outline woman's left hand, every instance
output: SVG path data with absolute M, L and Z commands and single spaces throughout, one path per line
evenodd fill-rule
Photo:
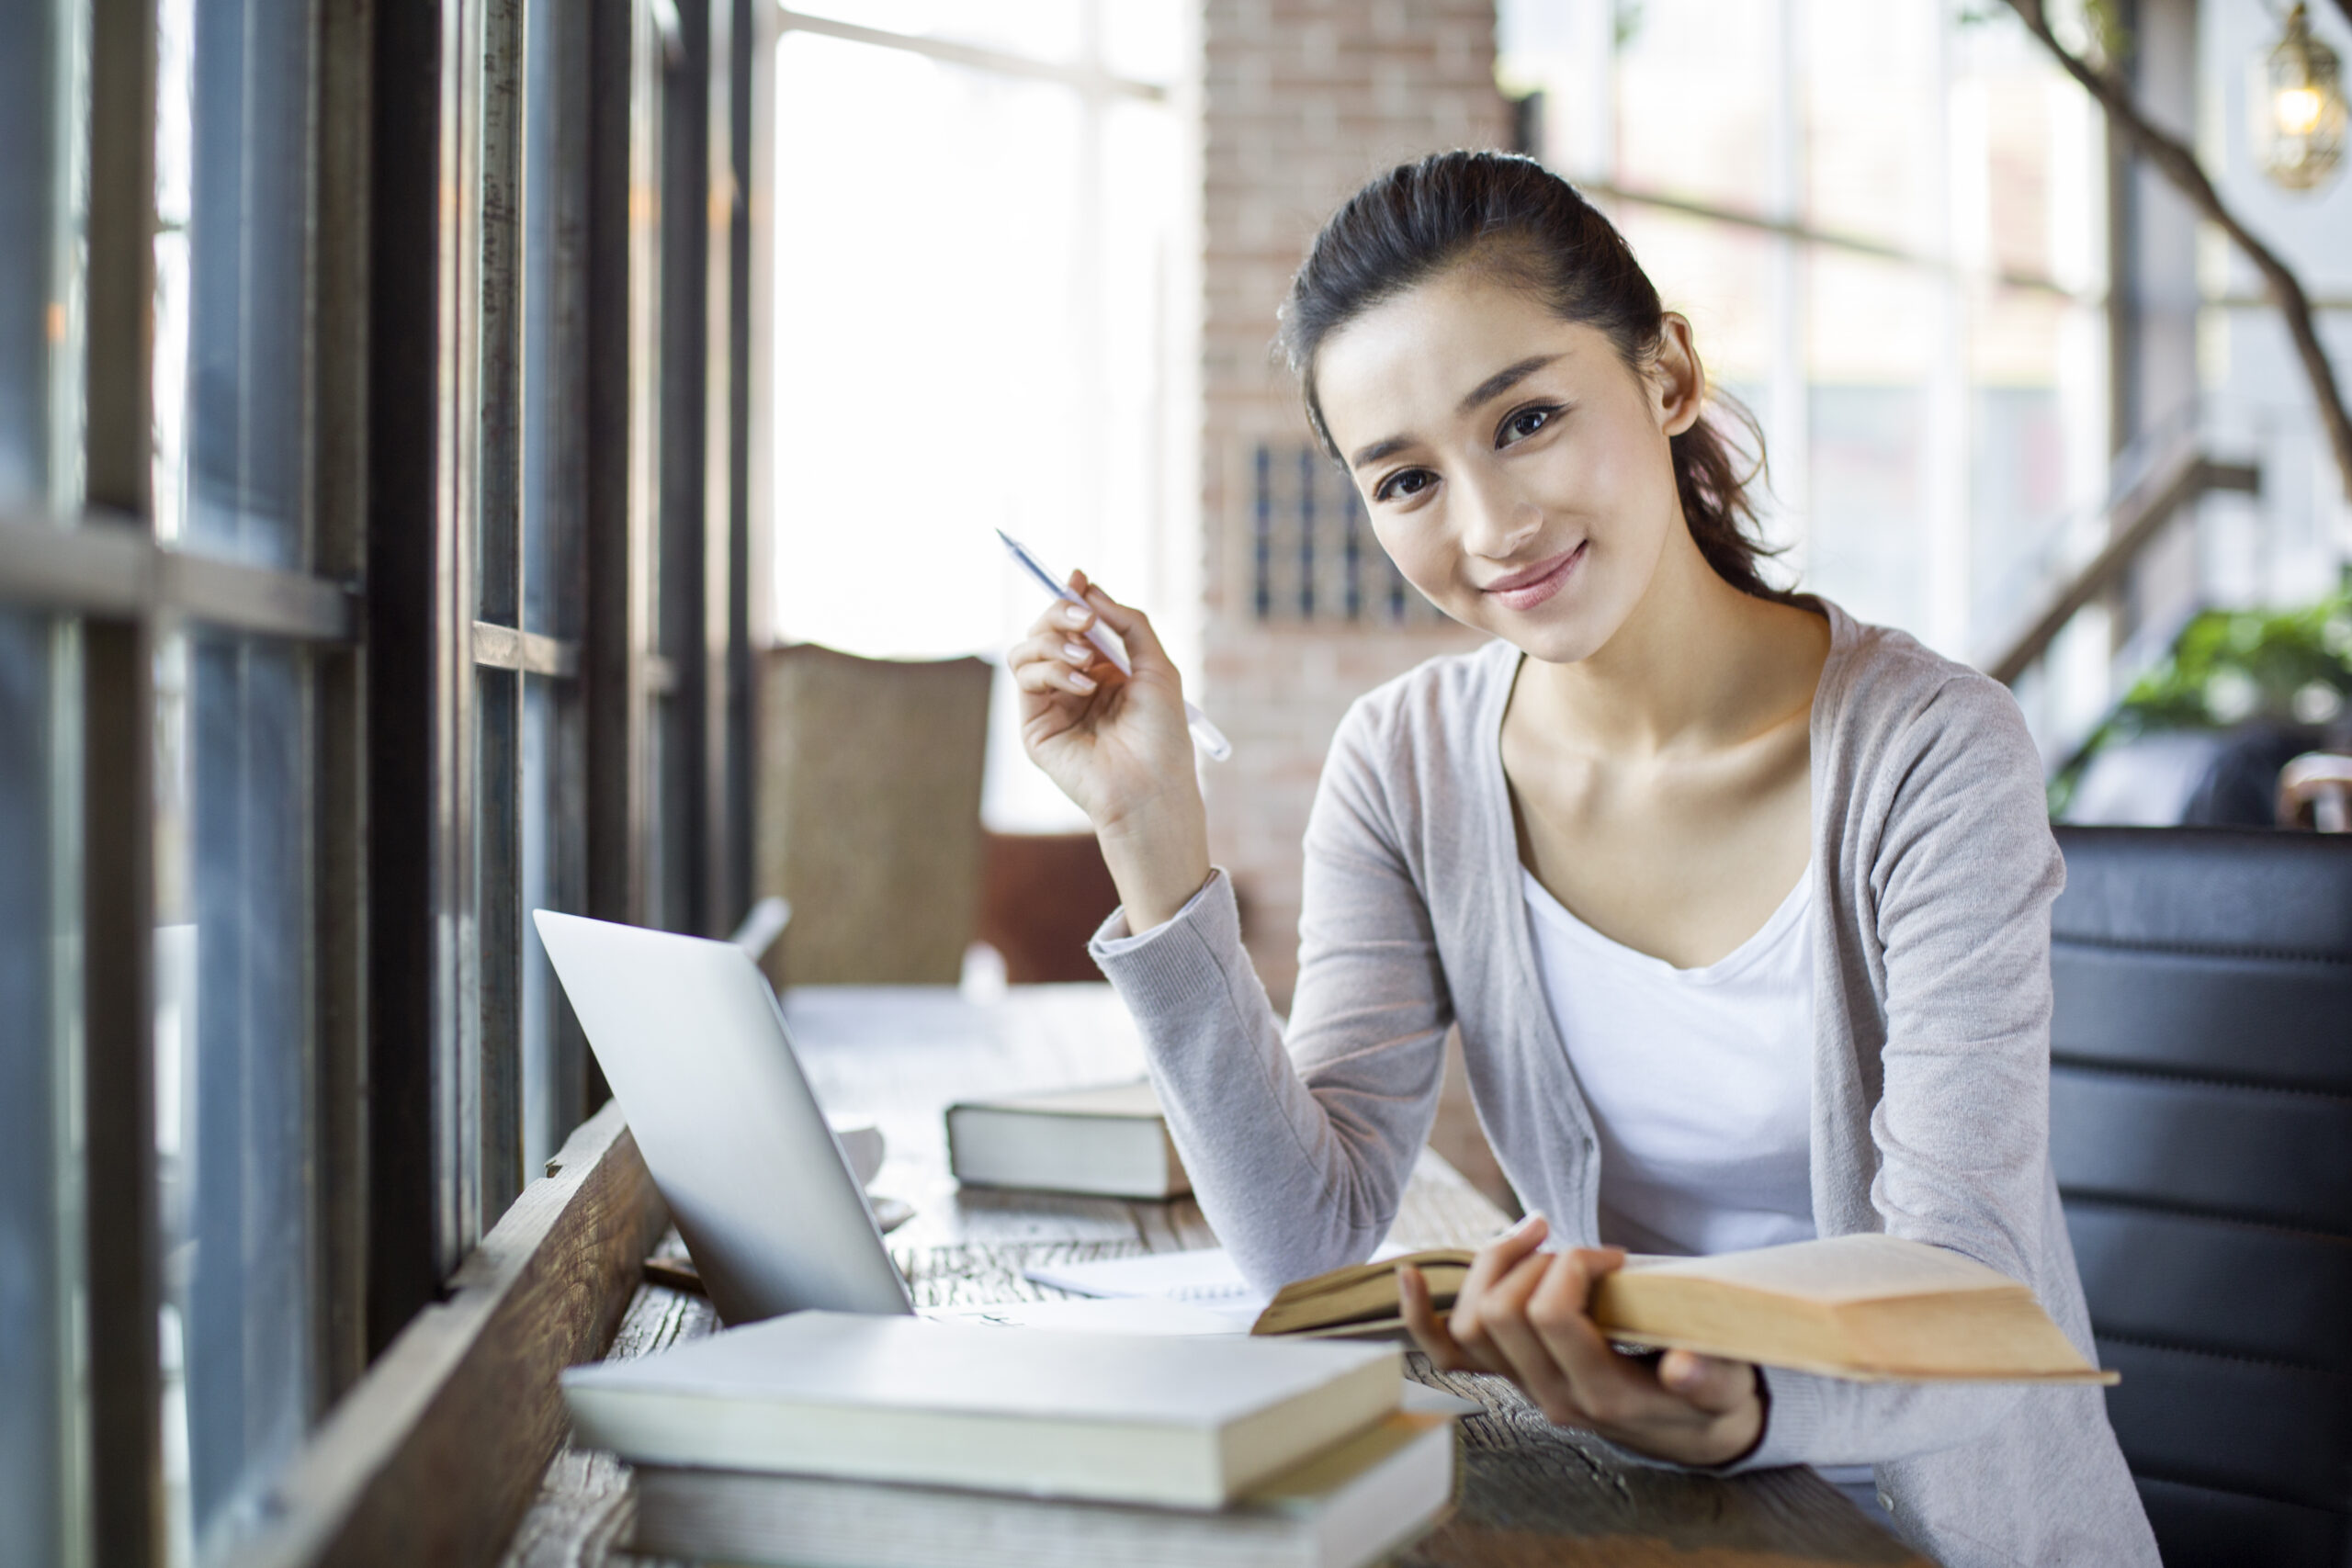
M 1555 1425 L 1585 1428 L 1648 1456 L 1695 1466 L 1723 1465 L 1746 1456 L 1761 1439 L 1765 1414 L 1759 1377 L 1754 1365 L 1672 1349 L 1655 1359 L 1619 1355 L 1587 1314 L 1593 1283 L 1623 1265 L 1623 1249 L 1576 1249 L 1553 1255 L 1539 1251 L 1548 1225 L 1533 1215 L 1479 1251 L 1447 1319 L 1433 1313 L 1426 1281 L 1417 1269 L 1399 1269 L 1403 1316 L 1416 1341 L 1439 1371 L 1497 1372 L 1511 1377 Z

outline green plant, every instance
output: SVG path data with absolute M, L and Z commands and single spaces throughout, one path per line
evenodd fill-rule
M 2280 611 L 2207 611 L 2186 626 L 2165 658 L 2140 678 L 2072 761 L 2051 781 L 2050 796 L 2052 817 L 2062 814 L 2089 761 L 2105 747 L 2153 731 L 2225 728 L 2254 721 L 2306 726 L 2332 725 L 2352 709 L 2352 589 L 2304 608 Z

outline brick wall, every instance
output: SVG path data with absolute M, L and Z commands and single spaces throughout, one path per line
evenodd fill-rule
M 1269 354 L 1279 305 L 1306 243 L 1328 213 L 1372 173 L 1435 150 L 1507 144 L 1510 116 L 1493 81 L 1493 0 L 1207 0 L 1204 6 L 1202 439 L 1207 624 L 1201 700 L 1235 743 L 1234 759 L 1207 772 L 1214 855 L 1230 870 L 1243 901 L 1247 940 L 1276 1005 L 1286 1007 L 1295 978 L 1300 842 L 1316 779 L 1336 724 L 1354 696 L 1432 655 L 1469 647 L 1476 639 L 1459 629 L 1261 625 L 1249 591 L 1249 454 L 1260 440 L 1298 444 L 1309 437 L 1292 379 Z

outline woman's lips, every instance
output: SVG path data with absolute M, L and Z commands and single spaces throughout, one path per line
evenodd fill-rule
M 1482 591 L 1513 611 L 1527 611 L 1542 604 L 1561 590 L 1584 554 L 1589 541 L 1585 541 L 1554 559 L 1501 579 Z

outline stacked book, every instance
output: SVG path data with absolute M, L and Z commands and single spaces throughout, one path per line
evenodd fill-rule
M 562 1379 L 578 1443 L 612 1450 L 634 1465 L 636 1552 L 746 1562 L 897 1568 L 1104 1562 L 1352 1568 L 1387 1556 L 1424 1532 L 1446 1509 L 1453 1493 L 1454 1439 L 1450 1417 L 1400 1411 L 1401 1361 L 1393 1347 L 1210 1335 L 1151 1338 L 804 1312 L 730 1330 L 640 1360 L 572 1368 Z
M 1154 1201 L 1182 1197 L 1192 1190 L 1151 1083 L 1135 1082 L 954 1104 L 944 1111 L 952 1172 L 962 1183 Z

